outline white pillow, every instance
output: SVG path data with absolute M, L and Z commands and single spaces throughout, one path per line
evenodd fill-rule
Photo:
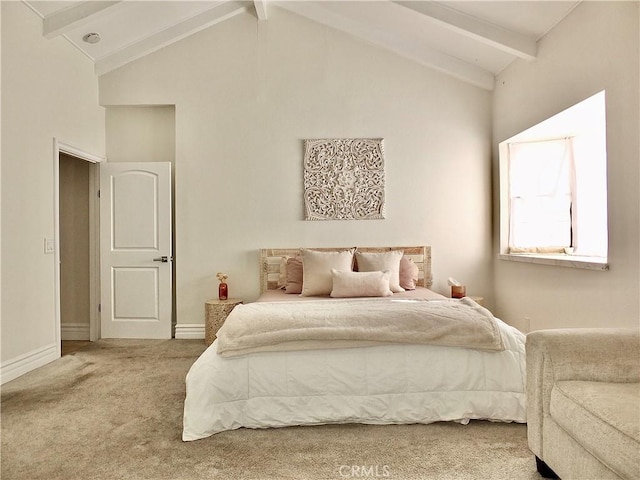
M 333 288 L 331 292 L 330 296 L 339 298 L 348 297 L 384 297 L 393 295 L 393 293 L 389 288 L 390 271 L 362 272 L 357 272 L 339 271 L 332 269 Z
M 400 285 L 399 273 L 400 269 L 400 262 L 403 256 L 403 250 L 395 250 L 391 251 L 378 253 L 368 252 L 356 252 L 356 259 L 359 272 L 384 271 L 388 270 L 390 273 L 390 290 L 395 293 L 406 291 Z
M 352 271 L 354 249 L 337 252 L 325 252 L 306 249 L 302 249 L 301 252 L 303 267 L 303 282 L 301 296 L 329 295 L 332 290 L 332 269 L 339 271 Z

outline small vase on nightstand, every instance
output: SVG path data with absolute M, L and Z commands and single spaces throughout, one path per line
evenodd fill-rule
M 219 300 L 227 300 L 228 298 L 228 284 L 223 282 L 219 284 L 219 297 L 218 295 Z
M 216 275 L 219 281 L 220 281 L 219 288 L 219 294 L 218 296 L 219 300 L 227 300 L 228 298 L 228 286 L 226 282 L 228 275 L 225 274 L 219 271 Z

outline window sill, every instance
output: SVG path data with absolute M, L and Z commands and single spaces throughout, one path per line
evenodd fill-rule
M 584 257 L 575 255 L 559 254 L 499 254 L 499 259 L 503 260 L 528 263 L 583 269 L 594 270 L 608 270 L 609 266 L 606 260 L 595 257 Z

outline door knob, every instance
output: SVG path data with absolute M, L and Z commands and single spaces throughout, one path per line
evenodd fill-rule
M 155 258 L 154 257 L 153 261 L 158 262 L 166 263 L 169 262 L 169 257 L 167 256 L 163 256 Z

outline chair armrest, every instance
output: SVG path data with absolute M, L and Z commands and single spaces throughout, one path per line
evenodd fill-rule
M 528 440 L 530 448 L 539 458 L 543 459 L 542 436 L 544 421 L 548 421 L 551 391 L 556 381 L 563 380 L 574 380 L 616 382 L 640 382 L 640 330 L 632 329 L 588 329 L 563 329 L 535 331 L 527 335 L 526 346 Z
M 640 330 L 607 328 L 593 329 L 572 329 L 543 330 L 532 332 L 527 337 L 526 346 L 527 352 L 538 353 L 532 356 L 532 362 L 539 361 L 539 353 L 547 356 L 554 373 L 554 380 L 576 380 L 614 382 L 638 382 L 640 373 Z

